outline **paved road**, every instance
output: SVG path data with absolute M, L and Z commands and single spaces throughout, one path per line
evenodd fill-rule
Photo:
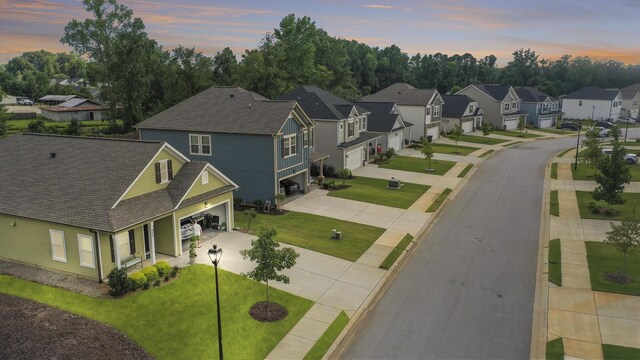
M 575 137 L 554 140 L 529 142 L 497 153 L 479 168 L 466 185 L 444 211 L 425 239 L 421 241 L 415 251 L 342 356 L 346 359 L 529 359 L 539 229 L 545 164 L 553 154 L 576 143 Z

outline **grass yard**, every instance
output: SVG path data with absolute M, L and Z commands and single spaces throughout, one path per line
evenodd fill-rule
M 486 136 L 466 135 L 463 135 L 460 137 L 460 141 L 470 143 L 487 144 L 492 145 L 499 144 L 509 141 L 502 139 L 494 138 Z
M 580 163 L 578 165 L 578 169 L 574 171 L 574 166 L 571 166 L 573 180 L 594 180 L 594 168 L 588 164 Z M 640 179 L 640 164 L 631 164 L 627 165 L 630 169 L 632 181 L 636 181 Z
M 349 318 L 344 311 L 341 311 L 337 318 L 333 322 L 329 327 L 317 341 L 311 349 L 304 358 L 304 360 L 319 360 L 323 358 L 323 357 L 336 339 L 349 322 Z
M 620 145 L 622 146 L 635 147 L 640 147 L 640 141 L 631 141 L 627 140 L 626 142 L 620 141 Z M 609 145 L 611 145 L 611 142 L 609 142 Z
M 620 272 L 623 264 L 623 254 L 610 245 L 598 242 L 585 242 L 592 289 L 595 291 L 599 291 L 617 293 L 640 296 L 640 255 L 637 254 L 640 250 L 640 246 L 635 246 L 634 255 L 628 254 L 625 269 L 625 274 L 631 276 L 633 280 L 631 283 L 623 285 L 614 283 L 606 280 L 602 277 L 606 273 L 611 273 Z
M 634 359 L 640 359 L 640 349 L 620 346 L 607 344 L 602 345 L 603 356 L 604 360 L 611 360 Z
M 397 260 L 401 254 L 405 251 L 407 247 L 414 237 L 410 234 L 406 234 L 402 240 L 398 243 L 381 264 L 379 267 L 383 269 L 390 269 Z
M 24 132 L 27 131 L 29 122 L 36 120 L 37 119 L 32 119 L 28 120 L 7 120 L 8 133 Z M 81 130 L 84 134 L 94 129 L 97 129 L 107 127 L 110 123 L 109 121 L 91 120 L 84 121 L 80 121 Z M 63 131 L 69 126 L 70 122 L 66 121 L 62 122 L 58 122 L 44 119 L 43 118 L 45 127 L 53 127 L 59 131 Z M 122 121 L 118 120 L 117 123 L 122 125 Z
M 558 154 L 557 157 L 562 157 L 569 152 L 576 149 L 572 148 L 568 148 L 570 149 L 567 149 Z
M 432 148 L 435 153 L 449 154 L 458 155 L 463 155 L 465 156 L 479 149 L 480 148 L 457 145 L 459 146 L 448 144 L 444 144 L 432 143 Z
M 499 135 L 512 137 L 527 138 L 540 138 L 544 136 L 540 135 L 526 132 L 515 131 L 503 130 L 493 130 L 492 133 L 495 134 Z
M 551 179 L 557 179 L 558 163 L 552 163 L 551 166 Z
M 351 179 L 346 179 L 344 182 L 352 187 L 340 190 L 333 190 L 328 193 L 329 196 L 359 201 L 386 206 L 407 209 L 430 188 L 430 186 L 403 182 L 401 189 L 387 189 L 388 180 L 363 177 L 358 177 Z M 338 180 L 335 184 L 342 184 L 342 180 Z
M 548 277 L 549 281 L 559 286 L 562 286 L 562 279 L 561 256 L 561 252 L 560 239 L 554 239 L 549 241 L 548 264 Z
M 218 352 L 215 301 L 214 268 L 206 265 L 193 265 L 182 270 L 179 278 L 172 283 L 159 288 L 153 288 L 118 299 L 93 298 L 57 288 L 50 287 L 0 274 L 0 292 L 29 299 L 111 325 L 121 331 L 143 347 L 149 354 L 158 359 L 186 359 L 217 358 Z M 281 321 L 273 323 L 262 323 L 251 318 L 248 312 L 253 304 L 266 298 L 265 285 L 225 271 L 220 271 L 219 275 L 223 337 L 225 355 L 231 359 L 264 359 L 312 306 L 313 302 L 273 288 L 270 289 L 270 297 L 288 309 L 288 316 Z
M 398 170 L 415 172 L 434 175 L 443 175 L 457 163 L 449 161 L 431 159 L 431 168 L 435 170 L 434 172 L 426 172 L 425 169 L 429 168 L 429 161 L 425 159 L 412 157 L 400 156 L 395 156 L 389 163 L 378 165 L 381 168 L 393 169 Z
M 547 342 L 546 353 L 546 360 L 564 360 L 564 349 L 563 342 L 562 338 L 558 338 Z
M 258 213 L 252 225 L 252 229 L 256 229 L 261 225 L 275 227 L 278 232 L 276 239 L 280 242 L 297 246 L 344 259 L 350 261 L 355 261 L 372 245 L 385 230 L 381 228 L 315 215 L 296 212 L 289 212 L 283 215 L 268 215 Z M 236 226 L 246 226 L 246 217 L 240 212 L 235 212 Z M 342 232 L 342 240 L 331 240 L 331 229 L 335 229 Z
M 563 135 L 572 134 L 572 132 L 548 128 L 548 129 L 533 128 L 532 130 L 536 131 L 537 132 L 543 132 L 552 134 Z
M 473 168 L 473 164 L 468 164 L 460 173 L 458 176 L 458 178 L 464 178 L 469 171 Z
M 559 216 L 559 205 L 558 190 L 552 190 L 550 193 L 550 214 L 555 216 Z
M 624 204 L 611 206 L 611 208 L 620 212 L 617 216 L 609 216 L 602 213 L 598 214 L 594 214 L 589 208 L 589 203 L 592 202 L 596 203 L 600 207 L 605 209 L 608 207 L 606 203 L 602 201 L 597 202 L 591 197 L 591 192 L 585 191 L 576 191 L 577 200 L 581 218 L 586 219 L 613 220 L 622 220 L 632 215 L 634 206 L 635 207 L 640 210 L 640 193 L 622 193 L 621 197 L 627 201 Z
M 479 158 L 483 158 L 492 153 L 496 151 L 492 149 L 489 150 L 479 155 Z
M 452 189 L 448 188 L 446 188 L 436 199 L 430 206 L 426 211 L 427 212 L 435 212 L 444 202 L 448 196 L 452 191 Z

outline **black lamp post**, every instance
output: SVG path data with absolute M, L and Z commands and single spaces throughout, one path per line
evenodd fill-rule
M 580 124 L 578 129 L 578 133 L 576 149 L 576 154 L 575 159 L 574 170 L 577 171 L 578 160 L 579 148 L 580 142 L 580 138 L 581 124 Z
M 222 330 L 221 329 L 220 303 L 219 293 L 218 276 L 218 266 L 223 252 L 221 248 L 214 244 L 211 249 L 208 250 L 208 254 L 214 266 L 215 270 L 216 297 L 217 311 L 218 338 L 219 346 L 219 359 L 223 360 Z

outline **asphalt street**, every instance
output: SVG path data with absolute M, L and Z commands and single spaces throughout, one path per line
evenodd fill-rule
M 430 231 L 419 243 L 414 252 L 342 355 L 346 359 L 529 359 L 538 242 L 545 166 L 550 158 L 559 151 L 576 144 L 576 137 L 552 140 L 533 141 L 498 152 L 482 164 L 443 212 Z

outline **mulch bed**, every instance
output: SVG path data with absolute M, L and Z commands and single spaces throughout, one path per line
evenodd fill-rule
M 621 272 L 611 273 L 608 272 L 603 275 L 604 279 L 611 282 L 622 285 L 630 283 L 633 279 L 628 275 L 620 273 Z
M 261 322 L 275 322 L 284 319 L 288 314 L 287 309 L 281 305 L 273 302 L 262 301 L 255 304 L 251 307 L 249 312 L 252 318 Z
M 0 294 L 0 352 L 0 359 L 154 359 L 133 341 L 117 330 L 109 326 L 90 319 L 25 299 L 4 294 Z

